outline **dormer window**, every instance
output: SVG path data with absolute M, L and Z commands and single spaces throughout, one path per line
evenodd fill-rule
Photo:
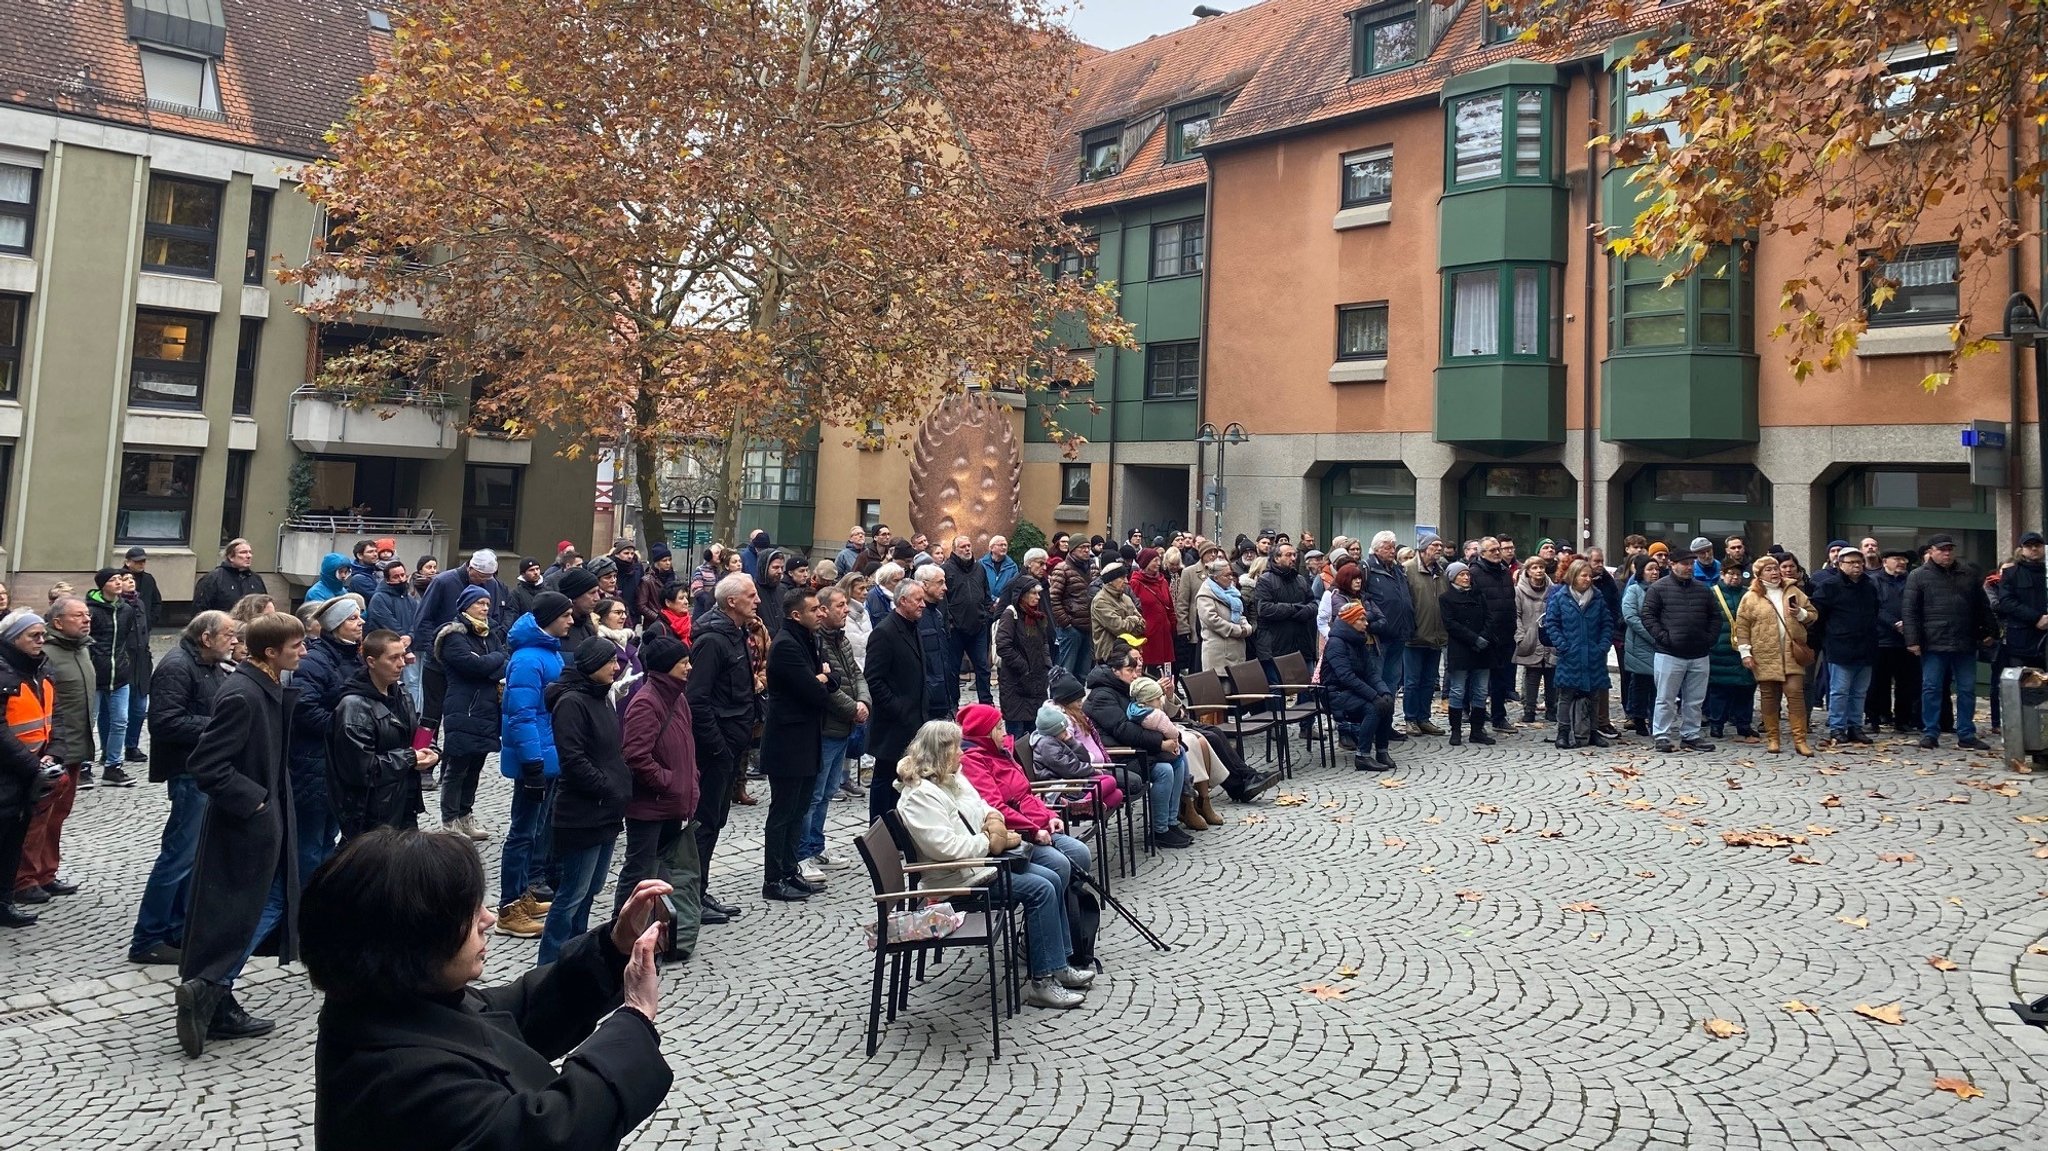
M 1416 62 L 1420 51 L 1419 23 L 1417 5 L 1409 0 L 1400 3 L 1379 5 L 1352 13 L 1353 77 L 1357 78 L 1406 67 Z
M 1089 133 L 1084 137 L 1080 179 L 1085 182 L 1107 179 L 1117 175 L 1122 166 L 1121 125 Z
M 1211 100 L 1174 110 L 1172 116 L 1172 126 L 1169 138 L 1169 163 L 1176 163 L 1196 158 L 1201 145 L 1209 135 L 1213 119 L 1220 110 L 1218 101 Z
M 140 54 L 146 96 L 150 104 L 171 111 L 191 111 L 216 115 L 222 111 L 214 60 L 143 47 Z

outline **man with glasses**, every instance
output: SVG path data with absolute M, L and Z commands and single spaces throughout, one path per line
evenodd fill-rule
M 1920 659 L 1922 737 L 1918 745 L 1926 750 L 1939 746 L 1940 716 L 1949 686 L 1953 683 L 1957 747 L 1970 750 L 1988 750 L 1988 745 L 1977 738 L 1975 722 L 1975 675 L 1979 650 L 1994 641 L 1994 625 L 1989 604 L 1976 573 L 1956 560 L 1954 537 L 1939 533 L 1928 540 L 1926 561 L 1907 578 L 1901 614 L 1907 650 Z
M 231 671 L 237 626 L 227 614 L 211 610 L 198 613 L 184 630 L 177 647 L 155 668 L 150 683 L 150 737 L 157 754 L 149 763 L 150 781 L 167 783 L 170 811 L 161 836 L 159 853 L 149 875 L 128 952 L 129 961 L 140 964 L 175 964 L 180 962 L 190 879 L 207 801 L 197 782 L 186 772 L 186 765 L 213 712 L 215 698 Z

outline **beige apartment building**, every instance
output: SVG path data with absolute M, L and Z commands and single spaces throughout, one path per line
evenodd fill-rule
M 185 600 L 229 537 L 246 537 L 274 591 L 295 593 L 317 578 L 320 557 L 364 538 L 394 537 L 407 563 L 429 554 L 444 562 L 480 547 L 550 557 L 558 539 L 586 542 L 592 521 L 594 463 L 559 459 L 557 439 L 507 440 L 465 434 L 468 399 L 397 380 L 387 402 L 355 407 L 311 386 L 323 358 L 419 325 L 419 312 L 397 307 L 344 324 L 313 325 L 296 311 L 328 287 L 279 284 L 277 270 L 306 261 L 325 222 L 299 189 L 296 174 L 322 151 L 324 130 L 343 115 L 390 25 L 381 10 L 355 0 L 73 0 L 0 32 L 0 264 L 0 563 L 19 603 L 39 603 L 50 582 L 81 577 L 142 545 L 167 601 Z

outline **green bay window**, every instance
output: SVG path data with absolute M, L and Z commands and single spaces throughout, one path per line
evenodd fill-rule
M 1455 188 L 1514 182 L 1549 182 L 1553 178 L 1554 156 L 1550 118 L 1551 89 L 1543 87 L 1497 89 L 1453 101 L 1447 121 L 1449 137 L 1448 184 Z
M 1443 356 L 1446 363 L 1470 359 L 1554 360 L 1559 358 L 1561 273 L 1552 265 L 1501 265 L 1449 270 L 1445 273 L 1445 312 Z
M 1747 350 L 1751 343 L 1753 298 L 1749 278 L 1732 249 L 1716 248 L 1687 278 L 1666 281 L 1684 267 L 1683 257 L 1612 259 L 1615 293 L 1614 350 L 1689 347 Z

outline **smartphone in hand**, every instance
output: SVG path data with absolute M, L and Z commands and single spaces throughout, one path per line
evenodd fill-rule
M 660 926 L 656 949 L 656 965 L 659 970 L 665 960 L 672 958 L 675 944 L 675 923 L 678 913 L 678 908 L 673 895 L 662 895 L 653 902 L 653 920 Z

